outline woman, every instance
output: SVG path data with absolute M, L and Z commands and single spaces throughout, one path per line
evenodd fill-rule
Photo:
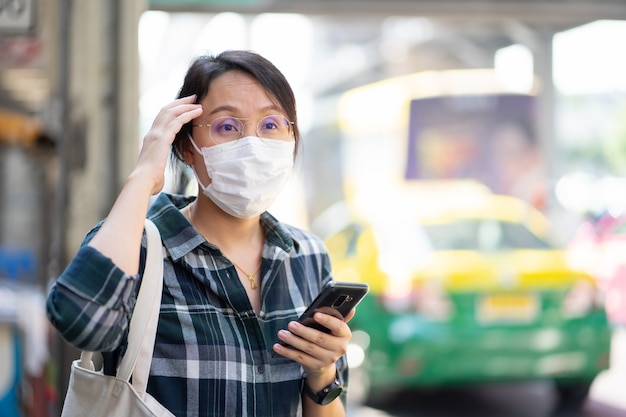
M 105 351 L 105 372 L 113 373 L 123 350 L 133 301 L 141 276 L 145 249 L 142 245 L 143 225 L 146 215 L 158 226 L 165 249 L 163 294 L 148 391 L 176 416 L 344 416 L 345 394 L 325 405 L 332 397 L 323 398 L 328 390 L 335 392 L 348 373 L 344 354 L 352 332 L 344 321 L 319 312 L 314 319 L 332 331 L 328 335 L 294 321 L 331 277 L 328 257 L 321 241 L 307 232 L 282 224 L 265 211 L 285 184 L 292 168 L 299 139 L 294 96 L 289 84 L 277 68 L 261 56 L 247 51 L 228 51 L 216 56 L 200 57 L 190 66 L 178 99 L 161 109 L 145 138 L 137 163 L 106 219 L 87 235 L 83 246 L 50 291 L 47 304 L 49 319 L 66 340 L 82 350 Z M 170 147 L 172 155 L 194 169 L 200 191 L 197 199 L 160 193 L 150 206 L 151 196 L 161 191 Z

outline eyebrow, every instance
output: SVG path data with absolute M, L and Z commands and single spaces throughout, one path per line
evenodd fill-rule
M 236 113 L 238 109 L 232 106 L 228 105 L 223 105 L 217 107 L 207 114 L 207 115 L 211 115 L 224 111 L 235 113 Z M 275 111 L 280 111 L 281 113 L 285 113 L 275 105 L 269 105 L 259 110 L 262 112 L 266 112 L 270 110 Z

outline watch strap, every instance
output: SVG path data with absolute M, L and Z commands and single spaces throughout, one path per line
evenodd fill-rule
M 327 405 L 340 395 L 343 389 L 343 387 L 337 374 L 334 381 L 330 384 L 318 392 L 313 391 L 309 386 L 306 381 L 306 375 L 303 380 L 302 391 L 317 404 L 323 405 Z

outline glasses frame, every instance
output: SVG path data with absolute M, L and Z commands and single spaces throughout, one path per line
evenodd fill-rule
M 220 116 L 215 118 L 211 123 L 203 124 L 192 124 L 192 127 L 208 128 L 209 136 L 212 142 L 217 145 L 219 144 L 235 142 L 241 139 L 244 135 L 245 125 L 255 121 L 257 123 L 255 131 L 258 137 L 262 138 L 259 132 L 259 125 L 262 120 L 273 117 L 277 118 L 282 117 L 287 123 L 291 134 L 293 137 L 293 126 L 296 124 L 285 117 L 285 116 L 277 114 L 272 114 L 257 119 L 251 118 L 241 118 L 230 116 Z M 219 119 L 234 119 L 240 122 L 243 128 L 240 130 L 240 134 L 238 138 L 230 141 L 220 142 L 216 141 L 213 137 L 211 130 L 211 125 L 215 123 L 215 121 Z M 274 140 L 280 140 L 279 138 Z

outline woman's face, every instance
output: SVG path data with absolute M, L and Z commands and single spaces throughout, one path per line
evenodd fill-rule
M 207 95 L 201 102 L 203 110 L 202 115 L 192 121 L 193 125 L 206 125 L 212 123 L 218 117 L 227 116 L 250 120 L 244 126 L 243 137 L 250 136 L 257 136 L 256 128 L 258 120 L 269 115 L 284 115 L 283 111 L 275 104 L 255 78 L 244 72 L 236 70 L 232 70 L 221 75 L 212 81 Z M 209 128 L 205 127 L 193 127 L 192 132 L 193 140 L 199 148 L 215 146 L 215 142 L 211 139 Z M 191 146 L 187 146 L 184 154 L 185 162 L 193 167 L 204 167 L 203 157 Z M 205 185 L 211 182 L 203 168 L 195 171 Z

